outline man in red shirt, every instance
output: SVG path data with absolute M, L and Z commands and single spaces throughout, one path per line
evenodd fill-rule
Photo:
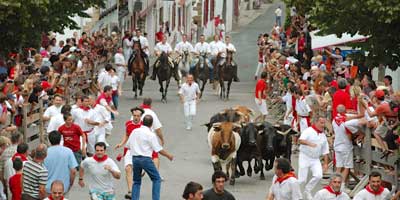
M 258 108 L 261 113 L 261 115 L 257 116 L 255 120 L 256 122 L 260 117 L 264 122 L 268 112 L 266 102 L 267 97 L 266 93 L 267 89 L 267 82 L 266 84 L 267 76 L 267 72 L 263 72 L 262 71 L 260 80 L 258 80 L 255 89 L 255 101 Z
M 71 114 L 70 113 L 66 113 L 63 117 L 65 122 L 58 130 L 61 134 L 63 136 L 64 146 L 70 148 L 73 152 L 79 167 L 83 156 L 86 156 L 86 140 L 87 142 L 86 136 L 83 132 L 79 125 L 73 123 L 73 118 Z M 81 136 L 82 138 L 82 147 L 81 144 Z
M 133 116 L 132 120 L 128 120 L 125 124 L 126 129 L 126 133 L 123 138 L 121 142 L 115 146 L 115 149 L 119 148 L 125 145 L 129 138 L 129 137 L 133 131 L 134 130 L 142 126 L 141 116 L 143 115 L 144 111 L 141 107 L 136 107 L 131 109 L 132 116 Z M 133 176 L 132 173 L 132 157 L 130 152 L 125 146 L 123 155 L 124 157 L 124 163 L 126 175 L 126 179 L 128 187 L 128 195 L 127 193 L 124 198 L 131 199 L 131 191 L 133 182 L 132 181 Z M 118 156 L 117 160 L 119 160 L 123 156 L 119 155 Z
M 337 116 L 337 106 L 341 104 L 345 106 L 346 110 L 347 111 L 352 108 L 352 105 L 350 95 L 345 91 L 347 86 L 347 81 L 344 79 L 339 79 L 338 82 L 338 88 L 339 88 L 334 94 L 332 100 L 332 119 Z
M 11 176 L 8 183 L 12 196 L 12 200 L 21 200 L 22 198 L 22 174 L 23 162 L 20 158 L 16 158 L 13 162 L 13 167 L 16 173 L 15 175 Z

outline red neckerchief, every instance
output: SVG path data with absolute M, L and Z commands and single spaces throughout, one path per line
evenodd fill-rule
M 324 132 L 320 130 L 314 125 L 310 126 L 318 133 L 316 134 L 321 134 Z
M 94 155 L 93 158 L 94 160 L 100 163 L 101 162 L 105 162 L 103 161 L 107 160 L 108 156 L 106 155 L 105 154 L 102 158 L 98 158 L 97 155 Z
M 54 200 L 54 199 L 51 195 L 47 198 L 50 200 Z M 64 200 L 64 197 L 61 197 L 61 200 Z
M 90 109 L 90 107 L 79 106 L 81 107 L 78 107 L 85 111 L 89 111 Z
M 346 121 L 346 115 L 342 113 L 343 114 L 339 113 L 338 113 L 336 117 L 335 116 L 334 120 L 338 126 L 339 126 Z
M 297 178 L 296 177 L 294 173 L 295 172 L 288 172 L 288 173 L 281 177 L 278 177 L 275 182 L 276 183 L 280 182 L 278 183 L 280 184 L 291 177 Z
M 329 185 L 323 188 L 325 189 L 329 192 L 336 195 L 336 196 L 341 195 L 341 194 L 340 190 L 339 192 L 334 191 Z
M 151 106 L 142 104 L 139 106 L 143 109 L 151 109 Z
M 27 161 L 28 160 L 26 156 L 26 155 L 18 153 L 15 153 L 12 157 L 12 161 L 13 161 L 18 157 L 23 161 Z
M 380 186 L 379 190 L 377 191 L 373 191 L 370 187 L 370 185 L 367 185 L 365 189 L 370 193 L 376 196 L 379 195 L 381 195 L 383 193 L 384 189 L 384 187 Z

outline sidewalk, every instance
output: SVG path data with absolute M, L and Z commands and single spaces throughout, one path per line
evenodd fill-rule
M 260 8 L 258 9 L 254 9 L 246 10 L 247 4 L 248 4 L 247 2 L 243 2 L 240 6 L 240 12 L 238 28 L 237 28 L 233 30 L 232 31 L 236 32 L 244 26 L 252 22 L 258 17 L 263 14 L 273 5 L 275 4 L 271 3 L 262 3 Z

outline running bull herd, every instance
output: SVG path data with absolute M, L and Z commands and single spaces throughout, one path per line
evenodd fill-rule
M 271 170 L 275 159 L 281 156 L 290 160 L 291 156 L 292 139 L 289 135 L 297 134 L 290 126 L 281 124 L 273 125 L 268 122 L 251 122 L 251 117 L 255 112 L 246 106 L 235 106 L 235 107 L 224 110 L 212 116 L 209 122 L 204 125 L 207 126 L 208 134 L 207 141 L 211 150 L 211 160 L 213 165 L 214 171 L 221 170 L 227 174 L 231 185 L 235 185 L 235 179 L 245 175 L 252 176 L 253 170 L 255 174 L 260 173 L 260 179 L 265 181 L 264 170 L 264 164 L 266 171 Z M 248 163 L 248 167 L 246 173 L 243 164 L 246 160 Z M 252 160 L 256 160 L 252 169 Z

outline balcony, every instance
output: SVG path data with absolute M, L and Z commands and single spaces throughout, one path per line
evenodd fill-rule
M 105 17 L 117 9 L 117 4 L 116 4 L 112 6 L 111 7 L 104 10 L 100 13 L 99 20 Z
M 129 12 L 128 1 L 126 0 L 120 0 L 119 4 L 118 15 L 119 19 L 121 19 L 129 14 Z

